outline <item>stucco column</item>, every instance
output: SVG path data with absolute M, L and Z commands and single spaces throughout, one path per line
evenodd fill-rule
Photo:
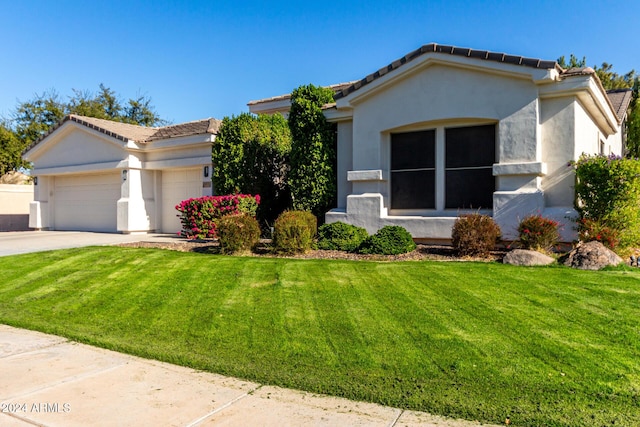
M 117 230 L 124 233 L 147 232 L 150 230 L 150 217 L 145 205 L 145 201 L 143 197 L 143 171 L 139 169 L 123 169 L 121 172 L 121 197 L 117 203 Z

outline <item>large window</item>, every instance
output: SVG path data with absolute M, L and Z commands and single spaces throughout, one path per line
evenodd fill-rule
M 495 189 L 495 179 L 492 173 L 492 167 L 495 160 L 495 125 L 487 125 L 451 128 L 440 127 L 425 131 L 391 134 L 391 209 L 491 209 L 493 205 L 493 193 Z M 445 154 L 437 156 L 438 152 Z
M 455 128 L 445 129 L 445 208 L 490 209 L 493 205 L 493 193 L 495 189 L 495 179 L 492 172 L 492 167 L 495 160 L 495 125 Z
M 435 130 L 426 130 L 428 131 L 392 134 L 391 153 L 391 209 L 432 209 L 436 208 L 435 199 Z

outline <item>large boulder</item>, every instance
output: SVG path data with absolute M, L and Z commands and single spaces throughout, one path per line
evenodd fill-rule
M 588 270 L 599 270 L 610 265 L 615 266 L 623 262 L 622 258 L 606 247 L 602 243 L 595 241 L 585 243 L 581 243 L 568 254 L 564 259 L 564 265 L 579 269 Z
M 554 263 L 556 259 L 536 251 L 520 249 L 514 249 L 506 254 L 503 260 L 503 264 L 508 264 L 522 266 L 531 266 L 548 265 Z

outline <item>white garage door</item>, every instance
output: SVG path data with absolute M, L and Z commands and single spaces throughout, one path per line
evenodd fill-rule
M 185 199 L 201 197 L 202 193 L 202 181 L 200 168 L 193 169 L 185 169 L 162 172 L 162 232 L 167 233 L 178 233 L 181 229 L 181 225 L 175 206 Z
M 54 198 L 54 229 L 59 230 L 71 230 L 113 232 L 117 232 L 117 203 L 121 193 L 120 173 L 110 173 L 108 174 L 99 174 L 64 176 L 55 177 Z

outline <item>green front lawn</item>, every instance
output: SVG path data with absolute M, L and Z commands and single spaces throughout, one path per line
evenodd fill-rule
M 514 425 L 533 426 L 640 425 L 640 271 L 581 272 L 561 267 L 525 268 L 491 263 L 423 262 L 365 262 L 217 256 L 148 249 L 102 247 L 59 251 L 0 258 L 0 322 L 56 334 L 103 347 L 260 382 L 486 422 L 502 423 L 508 415 Z

